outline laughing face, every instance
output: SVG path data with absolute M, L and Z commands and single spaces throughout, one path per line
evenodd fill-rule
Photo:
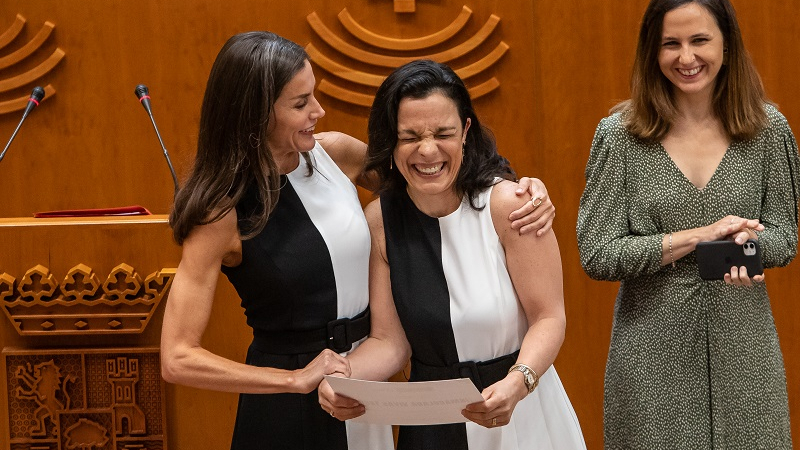
M 407 188 L 410 196 L 420 210 L 432 216 L 441 216 L 454 211 L 460 203 L 455 191 L 455 182 L 462 162 L 463 146 L 470 123 L 469 119 L 462 125 L 456 105 L 452 100 L 438 91 L 424 98 L 404 98 L 399 102 L 397 119 L 398 138 L 397 145 L 393 154 L 394 164 L 407 181 Z
M 306 60 L 305 65 L 283 89 L 274 104 L 268 132 L 268 143 L 277 164 L 282 173 L 286 173 L 294 169 L 299 163 L 299 153 L 311 150 L 315 144 L 313 133 L 317 121 L 324 116 L 325 112 L 314 96 L 315 78 L 310 63 Z
M 669 11 L 664 17 L 661 45 L 658 58 L 661 71 L 674 86 L 676 96 L 693 96 L 698 94 L 712 96 L 716 78 L 722 66 L 724 57 L 724 45 L 722 33 L 713 15 L 704 7 L 694 2 Z

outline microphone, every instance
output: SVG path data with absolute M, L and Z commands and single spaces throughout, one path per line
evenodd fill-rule
M 136 86 L 135 93 L 140 102 L 146 110 L 148 114 L 152 114 L 151 109 L 149 92 L 148 88 L 144 85 L 141 84 Z
M 9 147 L 15 138 L 22 124 L 31 111 L 41 102 L 45 95 L 44 89 L 37 85 L 33 90 L 31 96 L 28 101 L 28 103 L 21 119 L 8 142 L 0 155 L 0 162 L 3 159 Z
M 152 114 L 149 91 L 146 85 L 140 84 L 135 87 L 135 94 L 146 111 L 149 116 L 162 149 L 172 177 L 174 185 L 174 192 L 176 196 L 179 188 L 177 177 L 167 150 L 164 144 Z

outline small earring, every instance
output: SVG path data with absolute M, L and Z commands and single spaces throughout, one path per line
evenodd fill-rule
M 393 166 L 392 167 L 392 162 L 393 158 L 391 156 L 390 158 L 390 162 L 389 167 L 390 171 L 392 170 Z

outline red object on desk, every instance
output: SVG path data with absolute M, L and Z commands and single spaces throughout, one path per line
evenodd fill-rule
M 143 207 L 138 205 L 110 208 L 90 209 L 64 210 L 40 212 L 34 213 L 34 218 L 76 217 L 120 216 L 152 215 L 150 211 Z

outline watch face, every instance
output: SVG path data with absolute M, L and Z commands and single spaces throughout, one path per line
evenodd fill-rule
M 528 372 L 524 372 L 525 378 L 525 384 L 529 391 L 533 388 L 534 381 L 533 376 Z
M 521 366 L 515 366 L 510 370 L 517 370 L 523 374 L 523 381 L 528 391 L 528 393 L 532 392 L 535 387 L 536 380 L 533 374 L 530 369 L 529 369 L 524 366 L 520 365 Z

